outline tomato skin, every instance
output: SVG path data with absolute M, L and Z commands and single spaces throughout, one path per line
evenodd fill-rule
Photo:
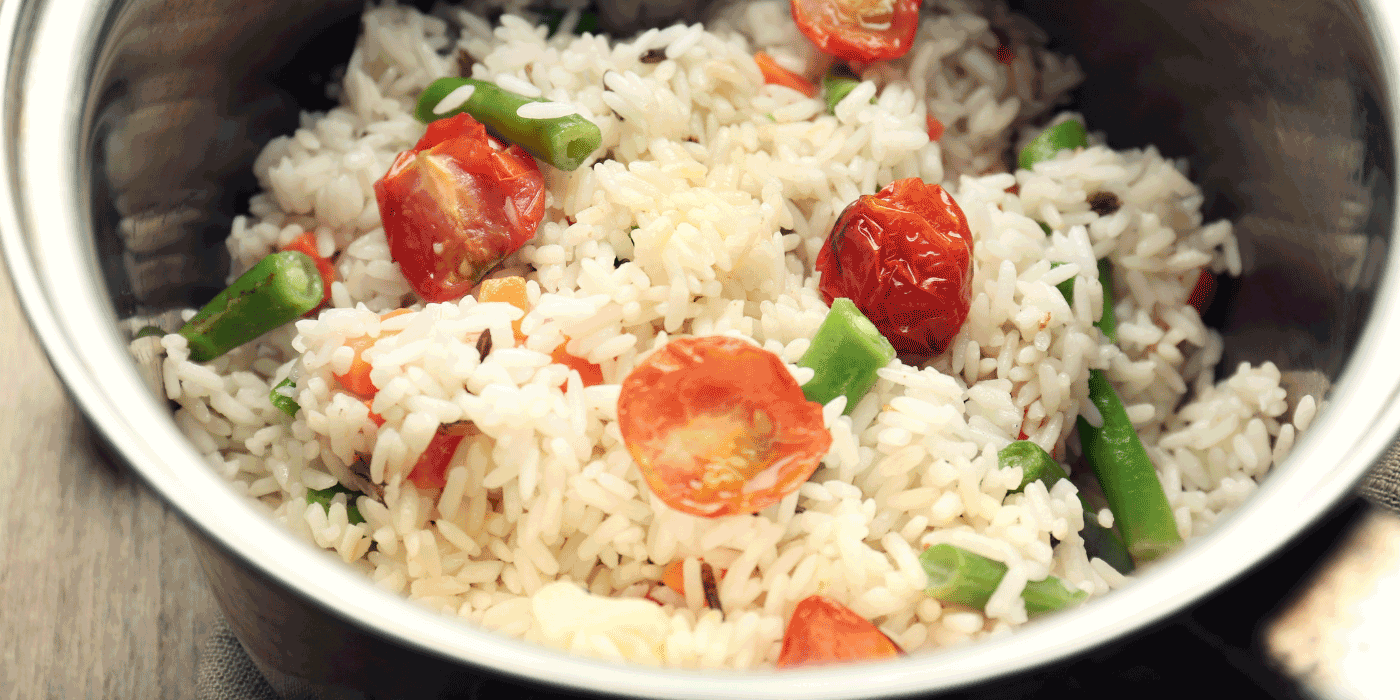
M 639 364 L 622 382 L 618 405 L 618 419 L 623 439 L 652 491 L 671 508 L 698 516 L 713 517 L 756 512 L 781 500 L 809 478 L 829 449 L 833 438 L 822 422 L 822 405 L 807 400 L 779 357 L 746 341 L 726 336 L 674 339 Z
M 443 488 L 446 484 L 446 473 L 452 458 L 465 435 L 439 430 L 434 436 L 408 475 L 408 479 L 420 489 Z
M 940 140 L 945 130 L 945 125 L 939 120 L 931 114 L 926 114 L 926 121 L 927 131 L 930 141 L 936 142 Z
M 764 79 L 764 83 L 781 85 L 798 91 L 810 98 L 817 95 L 818 89 L 815 85 L 801 76 L 781 66 L 770 56 L 766 52 L 759 51 L 754 54 L 754 59 Z
M 856 14 L 862 9 L 862 0 L 791 0 L 791 13 L 800 31 L 824 53 L 843 60 L 867 63 L 901 57 L 911 49 L 919 21 L 919 9 L 923 0 L 892 0 L 887 15 Z M 877 23 L 887 26 L 875 28 L 868 26 Z
M 870 622 L 839 603 L 820 595 L 813 595 L 798 602 L 785 632 L 777 667 L 782 668 L 850 661 L 872 660 L 896 657 L 902 653 L 899 647 Z
M 600 366 L 582 358 L 569 354 L 565 348 L 565 344 L 560 344 L 551 354 L 551 358 L 554 363 L 564 365 L 579 372 L 582 385 L 588 387 L 602 384 L 604 380 Z
M 544 181 L 535 159 L 517 145 L 506 147 L 486 133 L 485 128 L 465 113 L 432 122 L 414 149 L 400 153 L 384 177 L 373 185 L 391 254 L 418 295 L 429 302 L 451 301 L 462 297 L 507 256 L 532 239 L 544 213 Z
M 1199 315 L 1203 315 L 1210 306 L 1215 294 L 1216 280 L 1210 269 L 1206 268 L 1201 270 L 1195 283 L 1187 298 L 1187 303 L 1196 309 Z
M 902 355 L 926 357 L 942 351 L 959 330 L 970 309 L 973 243 L 965 215 L 949 194 L 940 187 L 912 178 L 892 182 L 877 194 L 862 196 L 842 213 L 819 254 L 815 267 L 821 273 L 819 288 L 827 304 L 840 297 L 850 298 Z

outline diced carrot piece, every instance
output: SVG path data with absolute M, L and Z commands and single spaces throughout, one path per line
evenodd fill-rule
M 685 595 L 685 586 L 683 569 L 684 559 L 670 561 L 663 569 L 661 580 L 662 584 L 681 595 Z M 718 570 L 718 576 L 723 577 L 727 572 L 727 570 Z M 702 562 L 702 566 L 709 566 L 707 565 Z M 710 604 L 706 602 L 707 607 Z
M 367 335 L 345 340 L 345 345 L 354 349 L 354 357 L 350 367 L 345 374 L 334 374 L 335 379 L 347 390 L 364 398 L 373 397 L 377 390 L 370 378 L 370 374 L 372 367 L 362 356 L 363 351 L 370 348 L 377 340 Z
M 565 350 L 566 344 L 560 344 L 551 355 L 553 362 L 567 366 L 579 372 L 583 386 L 588 387 L 594 386 L 604 383 L 601 366 L 570 354 Z
M 666 565 L 663 570 L 662 577 L 662 583 L 683 596 L 685 592 L 683 568 L 684 559 L 681 560 L 674 560 Z
M 318 251 L 314 234 L 308 232 L 299 236 L 280 248 L 284 251 L 296 251 L 307 255 L 314 261 L 322 278 L 324 287 L 323 302 L 306 315 L 310 315 L 329 305 L 331 301 L 331 287 L 336 278 L 335 268 L 331 260 L 320 255 Z
M 512 304 L 528 314 L 529 308 L 526 280 L 519 276 L 511 276 L 484 280 L 481 284 L 478 296 L 478 302 L 504 302 Z M 522 343 L 525 337 L 521 330 L 521 320 L 512 321 L 512 326 L 517 344 Z
M 1004 65 L 1011 65 L 1015 58 L 1015 53 L 1008 47 L 1003 45 L 996 48 L 996 58 L 998 62 Z
M 415 464 L 407 478 L 418 487 L 424 489 L 445 487 L 447 470 L 458 447 L 465 436 L 461 434 L 452 434 L 440 430 L 435 435 Z
M 800 92 L 808 97 L 816 97 L 818 90 L 815 85 L 801 76 L 781 66 L 770 56 L 761 51 L 754 54 L 754 59 L 760 70 L 766 84 L 776 84 L 791 88 Z
M 378 390 L 370 380 L 371 365 L 363 359 L 362 353 L 376 342 L 376 339 L 367 335 L 345 340 L 345 345 L 351 347 L 354 351 L 354 358 L 349 369 L 343 374 L 333 374 L 336 380 L 347 390 L 364 398 L 372 398 Z M 381 320 L 412 312 L 412 309 L 397 309 L 381 315 Z
M 1209 269 L 1203 269 L 1198 277 L 1196 282 L 1187 299 L 1188 303 L 1197 310 L 1199 314 L 1203 314 L 1209 308 L 1215 294 L 1216 282 L 1215 277 Z
M 373 399 L 362 399 L 362 403 L 370 410 L 369 415 L 369 419 L 377 425 L 375 426 L 383 426 L 386 421 L 383 417 L 378 414 L 373 412 L 372 407 Z
M 929 113 L 926 117 L 927 132 L 930 140 L 935 142 L 940 140 L 945 130 L 945 126 L 942 122 Z

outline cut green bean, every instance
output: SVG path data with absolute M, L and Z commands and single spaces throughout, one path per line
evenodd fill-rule
M 836 106 L 861 82 L 855 78 L 828 73 L 822 81 L 827 107 L 827 113 L 834 116 Z
M 1098 261 L 1099 280 L 1103 290 L 1103 307 L 1101 319 L 1095 324 L 1100 330 L 1112 343 L 1116 344 L 1118 339 L 1116 331 L 1116 318 L 1114 310 L 1114 297 L 1112 275 L 1112 266 L 1108 259 L 1104 258 Z
M 1065 471 L 1045 450 L 1035 443 L 1027 440 L 1020 440 L 1011 443 L 997 453 L 1000 468 L 1021 467 L 1023 476 L 1022 483 L 1011 492 L 1022 492 L 1031 482 L 1040 481 L 1050 490 L 1059 481 L 1068 477 Z M 1126 574 L 1134 570 L 1133 562 L 1120 536 L 1112 529 L 1101 526 L 1097 520 L 1097 514 L 1091 510 L 1082 497 L 1078 497 L 1083 512 L 1084 525 L 1080 533 L 1089 555 L 1098 557 L 1120 572 Z
M 504 90 L 492 83 L 466 78 L 448 78 L 437 79 L 421 93 L 415 111 L 416 118 L 426 123 L 465 112 L 507 141 L 520 146 L 537 158 L 565 171 L 576 170 L 601 144 L 601 131 L 597 125 L 576 113 L 558 117 L 534 119 L 519 116 L 518 111 L 522 105 L 548 101 L 541 98 L 531 98 Z M 469 96 L 459 104 L 450 104 L 439 112 L 444 102 L 460 89 L 471 87 Z
M 557 32 L 566 13 L 564 9 L 548 8 L 540 11 L 542 23 L 548 28 L 547 37 L 553 37 Z M 581 12 L 573 29 L 574 35 L 581 35 L 585 33 L 591 33 L 596 34 L 598 29 L 598 15 L 590 11 Z
M 348 522 L 353 525 L 366 522 L 354 501 L 360 494 L 340 484 L 337 484 L 326 489 L 307 489 L 306 498 L 308 503 L 317 503 L 323 506 L 328 514 L 334 495 L 341 494 L 346 494 L 346 506 Z
M 1051 576 L 1039 581 L 1028 582 L 1022 593 L 1028 615 L 1033 616 L 1055 611 L 1078 604 L 1088 597 L 1088 593 L 1070 585 L 1058 577 Z
M 1097 513 L 1090 509 L 1081 496 L 1081 504 L 1084 509 L 1084 526 L 1080 533 L 1088 556 L 1100 558 L 1120 573 L 1129 574 L 1135 570 L 1135 565 L 1123 537 L 1113 527 L 1105 527 L 1099 524 Z
M 179 333 L 188 340 L 190 359 L 199 362 L 209 361 L 273 329 L 298 318 L 315 308 L 323 301 L 323 280 L 315 262 L 305 254 L 294 251 L 281 251 L 267 256 L 241 276 L 206 305 L 180 329 Z
M 897 353 L 891 344 L 848 298 L 837 298 L 832 302 L 830 311 L 813 338 L 808 349 L 797 362 L 799 366 L 814 369 L 814 377 L 801 387 L 805 397 L 810 401 L 825 404 L 840 395 L 848 397 L 844 413 L 849 414 L 877 380 L 877 371 L 888 364 Z
M 1008 570 L 1006 565 L 949 544 L 939 544 L 928 547 L 918 558 L 928 578 L 927 594 L 940 601 L 962 605 L 982 611 Z M 1042 580 L 1028 582 L 1021 595 L 1030 616 L 1061 609 L 1079 603 L 1087 597 L 1087 593 L 1067 585 L 1059 578 L 1051 576 Z
M 1018 164 L 1021 169 L 1031 169 L 1035 164 L 1052 158 L 1062 150 L 1088 147 L 1087 134 L 1083 124 L 1071 119 L 1052 126 L 1043 131 L 1028 143 L 1020 152 Z
M 1083 452 L 1101 487 L 1131 556 L 1139 564 L 1149 562 L 1174 549 L 1182 543 L 1174 516 L 1154 467 L 1119 397 L 1100 370 L 1090 370 L 1089 397 L 1102 417 L 1102 427 L 1094 428 L 1081 416 L 1076 420 Z
M 270 392 L 269 398 L 274 406 L 289 416 L 295 416 L 299 409 L 299 404 L 292 397 L 292 393 L 295 389 L 296 382 L 292 378 L 288 377 L 274 387 Z
M 1103 308 L 1100 320 L 1093 324 L 1113 343 L 1117 343 L 1116 324 L 1116 318 L 1114 310 L 1112 279 L 1112 267 L 1107 259 L 1100 259 L 1098 263 L 1099 277 L 1103 290 Z M 1074 276 L 1057 284 L 1056 287 L 1069 304 L 1073 305 Z M 1067 263 L 1059 262 L 1051 262 L 1051 270 Z
M 133 340 L 149 337 L 162 337 L 167 334 L 162 328 L 152 325 L 148 325 L 137 331 L 133 337 Z
M 1073 292 L 1075 277 L 1071 277 L 1055 285 L 1060 292 L 1067 303 L 1073 306 Z M 1067 264 L 1063 262 L 1051 262 L 1051 270 Z
M 1020 485 L 1011 492 L 1020 492 L 1032 482 L 1039 481 L 1045 484 L 1048 489 L 1060 480 L 1069 477 L 1062 468 L 1040 445 L 1028 440 L 1017 440 L 998 451 L 998 462 L 1001 469 L 1021 467 L 1023 477 Z

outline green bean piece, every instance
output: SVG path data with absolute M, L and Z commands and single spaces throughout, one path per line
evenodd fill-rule
M 353 525 L 366 522 L 354 501 L 360 494 L 340 484 L 337 484 L 326 489 L 307 489 L 306 498 L 308 503 L 318 503 L 323 506 L 328 514 L 334 495 L 341 494 L 346 494 L 346 506 L 348 522 Z
M 810 347 L 797 362 L 799 366 L 814 369 L 814 377 L 801 387 L 805 397 L 810 401 L 824 404 L 841 395 L 848 397 L 844 413 L 849 414 L 876 382 L 878 370 L 888 364 L 897 353 L 891 344 L 849 298 L 838 298 L 833 301 L 830 311 L 813 338 Z
M 928 547 L 919 557 L 921 565 L 927 575 L 928 585 L 925 591 L 928 595 L 943 602 L 958 604 L 982 611 L 1007 571 L 1006 565 L 949 544 L 939 544 Z M 1087 598 L 1087 593 L 1067 585 L 1059 578 L 1051 576 L 1042 580 L 1028 582 L 1022 593 L 1028 615 L 1035 615 L 1060 609 L 1077 603 Z
M 281 251 L 267 256 L 242 275 L 206 305 L 178 331 L 188 340 L 190 359 L 199 362 L 210 361 L 266 332 L 298 318 L 317 307 L 323 300 L 323 281 L 315 262 L 305 254 L 294 251 Z
M 1116 344 L 1118 340 L 1116 329 L 1116 316 L 1114 310 L 1114 296 L 1112 276 L 1112 267 L 1108 258 L 1098 260 L 1099 279 L 1103 290 L 1103 308 L 1101 319 L 1095 324 L 1112 343 Z
M 1020 152 L 1018 164 L 1021 169 L 1032 169 L 1035 164 L 1052 158 L 1062 150 L 1088 147 L 1087 132 L 1080 122 L 1070 119 L 1046 129 L 1029 142 Z
M 1080 532 L 1087 554 L 1092 557 L 1096 556 L 1104 561 L 1120 573 L 1129 574 L 1135 570 L 1135 565 L 1122 537 L 1114 528 L 1099 525 L 1097 513 L 1091 510 L 1081 497 L 1081 504 L 1084 508 L 1084 527 Z
M 1022 470 L 1023 477 L 1020 485 L 1011 492 L 1015 493 L 1023 491 L 1026 486 L 1035 481 L 1040 481 L 1049 488 L 1062 479 L 1069 478 L 1061 466 L 1039 445 L 1029 440 L 1017 440 L 998 451 L 998 461 L 1000 468 L 1005 469 L 1019 466 Z
M 540 98 L 531 98 L 507 91 L 492 83 L 466 78 L 449 78 L 437 79 L 421 93 L 416 108 L 415 117 L 425 123 L 466 112 L 506 141 L 520 146 L 537 158 L 565 171 L 576 170 L 601 144 L 601 131 L 597 125 L 578 114 L 542 119 L 522 118 L 516 112 L 522 105 L 548 101 Z M 465 86 L 473 86 L 471 96 L 461 104 L 439 114 L 436 110 L 439 104 L 454 91 Z
M 1080 603 L 1088 597 L 1088 593 L 1070 585 L 1058 577 L 1051 576 L 1039 581 L 1028 582 L 1022 593 L 1028 615 L 1033 616 L 1062 609 Z
M 997 453 L 1000 468 L 1021 467 L 1023 475 L 1022 482 L 1012 493 L 1022 492 L 1031 482 L 1040 481 L 1049 489 L 1059 481 L 1068 477 L 1065 471 L 1045 450 L 1035 443 L 1027 440 L 1020 440 L 1011 443 Z M 1084 525 L 1080 533 L 1089 555 L 1098 557 L 1120 572 L 1126 574 L 1135 569 L 1122 538 L 1114 530 L 1099 525 L 1096 514 L 1079 496 L 1079 501 L 1084 514 Z
M 1089 397 L 1102 416 L 1102 427 L 1094 428 L 1081 416 L 1076 420 L 1084 455 L 1096 476 L 1133 560 L 1139 564 L 1149 562 L 1178 547 L 1182 542 L 1174 516 L 1155 469 L 1117 394 L 1100 370 L 1090 370 Z
M 553 37 L 558 30 L 567 11 L 561 9 L 553 8 L 548 8 L 541 11 L 541 20 L 548 30 L 547 37 Z M 580 35 L 587 33 L 597 33 L 598 25 L 598 15 L 590 11 L 585 11 L 580 13 L 578 20 L 573 30 L 573 34 Z
M 822 81 L 828 114 L 834 115 L 836 106 L 861 82 L 855 78 L 828 73 L 824 76 Z
M 1057 284 L 1056 287 L 1060 292 L 1067 303 L 1073 306 L 1073 293 L 1075 277 L 1071 277 Z M 1051 262 L 1051 270 L 1060 267 L 1067 263 L 1062 262 Z
M 295 416 L 301 406 L 292 397 L 292 393 L 295 389 L 296 383 L 292 378 L 288 377 L 274 387 L 270 392 L 269 399 L 274 406 L 289 416 Z
M 135 340 L 147 337 L 163 337 L 167 333 L 161 328 L 154 325 L 149 325 L 142 328 L 135 333 L 132 340 Z
M 1112 267 L 1107 259 L 1100 259 L 1098 263 L 1099 276 L 1104 296 L 1101 319 L 1094 324 L 1113 343 L 1117 343 L 1116 324 L 1116 317 L 1113 308 Z M 1057 284 L 1056 287 L 1069 304 L 1073 305 L 1073 294 L 1074 282 L 1076 278 L 1072 277 Z M 1067 263 L 1059 262 L 1051 262 L 1051 270 Z

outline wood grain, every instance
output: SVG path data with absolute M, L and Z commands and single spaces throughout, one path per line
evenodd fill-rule
M 0 393 L 0 555 L 0 698 L 193 698 L 198 646 L 218 614 L 179 518 L 130 470 L 105 454 L 50 367 L 21 312 L 7 273 L 0 265 L 0 363 L 8 378 Z

